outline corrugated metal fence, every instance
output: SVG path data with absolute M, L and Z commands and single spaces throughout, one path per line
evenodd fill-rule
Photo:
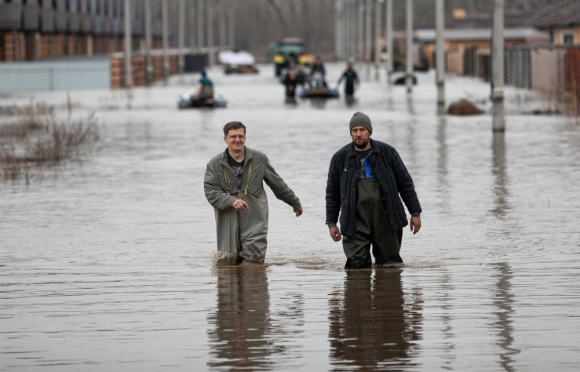
M 96 89 L 110 89 L 110 56 L 100 58 L 78 59 L 62 61 L 20 62 L 5 64 L 0 64 L 0 94 L 29 91 L 73 90 Z
M 511 46 L 505 48 L 505 81 L 507 85 L 540 91 L 549 101 L 565 103 L 571 107 L 575 107 L 576 111 L 580 110 L 580 46 L 546 45 L 541 46 Z
M 505 84 L 521 88 L 531 88 L 531 77 L 532 79 L 531 69 L 530 46 L 516 46 L 505 48 Z

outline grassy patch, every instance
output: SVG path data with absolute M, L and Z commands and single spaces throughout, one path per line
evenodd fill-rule
M 78 160 L 90 154 L 99 137 L 97 122 L 93 114 L 80 118 L 58 119 L 54 113 L 54 107 L 38 103 L 29 105 L 23 108 L 12 108 L 8 111 L 12 114 L 0 119 L 0 177 L 3 181 L 16 180 L 22 177 L 27 181 L 45 165 L 54 166 L 68 160 Z

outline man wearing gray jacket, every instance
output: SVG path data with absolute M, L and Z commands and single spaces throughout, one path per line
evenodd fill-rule
M 207 200 L 214 207 L 216 219 L 218 251 L 224 252 L 231 263 L 246 265 L 263 264 L 265 259 L 267 244 L 268 216 L 268 205 L 267 198 L 263 185 L 264 181 L 270 187 L 276 197 L 292 207 L 297 217 L 301 215 L 303 210 L 299 199 L 272 167 L 266 155 L 258 151 L 245 147 L 246 133 L 246 127 L 240 122 L 229 122 L 224 127 L 224 141 L 227 145 L 227 149 L 210 160 L 207 166 L 204 181 L 204 189 Z

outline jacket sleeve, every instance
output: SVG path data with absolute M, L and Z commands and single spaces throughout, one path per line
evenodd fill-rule
M 271 189 L 276 197 L 291 206 L 294 210 L 301 209 L 301 204 L 299 199 L 289 187 L 277 173 L 270 163 L 268 158 L 264 154 L 265 160 L 264 164 L 265 166 L 264 180 Z
M 341 167 L 337 159 L 337 155 L 335 154 L 332 159 L 330 164 L 327 182 L 326 193 L 326 223 L 337 223 L 339 217 L 341 201 L 340 199 L 341 195 L 340 190 L 340 169 Z
M 204 190 L 206 198 L 211 205 L 215 208 L 219 210 L 227 210 L 233 208 L 233 203 L 237 198 L 228 193 L 224 191 L 222 187 L 220 187 L 219 182 L 219 178 L 211 168 L 209 164 L 207 165 L 204 180 Z
M 345 71 L 340 77 L 337 83 L 337 85 L 341 85 L 340 84 L 345 77 L 346 73 Z
M 398 153 L 395 149 L 392 149 L 391 157 L 392 161 L 391 166 L 395 175 L 398 191 L 410 214 L 423 212 L 422 211 L 415 189 L 413 181 L 408 171 Z

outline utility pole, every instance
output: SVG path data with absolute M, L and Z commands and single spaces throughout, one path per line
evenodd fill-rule
M 202 49 L 205 45 L 204 28 L 204 9 L 203 4 L 204 0 L 196 0 L 197 8 L 197 47 Z
M 335 60 L 339 60 L 342 55 L 342 0 L 335 0 Z
M 391 83 L 391 78 L 393 71 L 394 64 L 393 39 L 393 0 L 386 0 L 386 33 L 387 55 L 387 84 L 390 85 Z
M 153 70 L 151 54 L 152 37 L 151 32 L 151 0 L 145 0 L 144 6 L 145 26 L 145 46 L 146 68 L 146 82 L 148 86 L 153 85 Z
M 345 43 L 345 56 L 348 61 L 351 55 L 351 48 L 352 30 L 351 32 L 352 27 L 351 6 L 352 8 L 351 0 L 344 0 L 344 15 L 345 13 L 344 20 L 344 34 L 343 32 Z
M 179 0 L 178 7 L 178 67 L 180 75 L 184 72 L 184 67 L 185 63 L 184 58 L 185 36 L 185 17 L 186 11 L 185 0 Z
M 187 3 L 189 9 L 188 12 L 188 34 L 189 46 L 193 49 L 196 45 L 196 23 L 197 25 L 196 19 L 196 15 L 195 2 L 192 0 L 188 0 Z
M 504 0 L 494 0 L 493 22 L 492 41 L 492 90 L 491 94 L 493 105 L 492 111 L 493 115 L 493 121 L 492 130 L 495 132 L 505 132 L 504 101 Z
M 384 0 L 376 0 L 375 3 L 375 53 L 374 57 L 375 71 L 375 79 L 378 81 L 380 77 L 379 72 L 380 59 L 381 49 L 381 41 L 380 43 L 381 35 L 381 21 L 382 9 Z
M 207 19 L 206 23 L 207 31 L 207 45 L 209 49 L 209 64 L 211 67 L 214 63 L 214 52 L 213 48 L 215 43 L 214 38 L 214 0 L 207 0 L 206 7 L 207 5 Z
M 358 55 L 361 60 L 364 59 L 364 8 L 365 8 L 364 4 L 364 0 L 359 0 L 359 7 L 358 12 L 359 10 L 358 21 Z
M 445 105 L 445 91 L 444 87 L 445 81 L 445 61 L 444 38 L 444 0 L 436 0 L 435 7 L 436 7 L 435 11 L 436 17 L 435 21 L 436 25 L 436 81 L 438 94 L 437 98 L 437 102 L 440 107 Z
M 220 0 L 219 5 L 219 11 L 218 15 L 219 25 L 219 43 L 222 48 L 226 46 L 227 44 L 227 31 L 226 14 L 227 16 L 226 7 L 227 5 L 225 0 Z
M 162 32 L 163 54 L 163 68 L 164 84 L 167 85 L 168 83 L 169 71 L 170 65 L 169 67 L 168 44 L 168 7 L 167 0 L 162 0 L 161 7 L 162 5 Z
M 131 66 L 132 58 L 132 44 L 131 39 L 132 35 L 131 24 L 131 0 L 125 0 L 124 5 L 124 17 L 125 57 L 125 84 L 127 89 L 130 90 L 132 87 L 132 64 Z
M 235 20 L 234 7 L 234 3 L 230 0 L 228 2 L 228 18 L 229 30 L 228 28 L 229 34 L 228 38 L 229 40 L 229 45 L 233 50 L 235 47 Z
M 365 61 L 367 65 L 366 71 L 368 76 L 370 74 L 371 54 L 372 44 L 373 46 L 372 39 L 372 20 L 373 0 L 366 0 L 365 9 L 365 24 L 366 28 L 365 33 Z
M 406 0 L 406 30 L 405 34 L 406 40 L 406 77 L 405 79 L 407 92 L 408 94 L 412 93 L 413 81 L 413 0 Z

